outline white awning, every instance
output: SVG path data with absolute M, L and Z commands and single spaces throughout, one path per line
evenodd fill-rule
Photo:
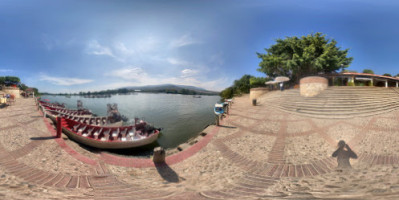
M 372 78 L 359 77 L 355 77 L 355 80 L 366 81 L 372 81 Z

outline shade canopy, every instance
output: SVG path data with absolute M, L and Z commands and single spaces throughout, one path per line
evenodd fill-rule
M 281 76 L 276 77 L 273 81 L 269 81 L 265 82 L 266 85 L 279 84 L 277 83 L 286 82 L 290 80 L 288 77 Z

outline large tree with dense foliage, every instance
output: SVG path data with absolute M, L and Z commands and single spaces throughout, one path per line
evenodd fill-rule
M 328 39 L 321 33 L 316 33 L 300 37 L 288 37 L 284 39 L 277 39 L 275 44 L 269 48 L 264 50 L 268 53 L 257 53 L 258 57 L 263 60 L 259 64 L 260 68 L 257 70 L 266 73 L 269 77 L 286 76 L 291 78 L 289 79 L 299 81 L 299 79 L 305 76 L 315 75 L 321 72 L 324 73 L 329 73 L 343 69 L 349 66 L 353 59 L 352 57 L 348 57 L 348 49 L 342 50 L 337 45 L 337 41 Z
M 386 74 L 383 74 L 383 76 L 387 76 L 392 77 L 392 75 L 388 73 L 384 73 Z

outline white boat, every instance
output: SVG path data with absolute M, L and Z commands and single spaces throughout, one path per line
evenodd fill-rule
M 215 104 L 214 111 L 215 114 L 218 115 L 222 115 L 224 112 L 224 103 L 222 104 L 217 104 L 219 103 Z

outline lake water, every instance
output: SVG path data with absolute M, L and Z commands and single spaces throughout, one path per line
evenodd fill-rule
M 193 137 L 197 136 L 207 125 L 214 123 L 214 117 L 213 108 L 216 102 L 220 100 L 220 96 L 203 96 L 200 98 L 195 98 L 190 95 L 166 94 L 139 93 L 128 95 L 114 95 L 109 98 L 85 98 L 78 96 L 72 96 L 68 98 L 64 96 L 42 96 L 42 99 L 48 99 L 52 102 L 64 103 L 70 109 L 77 109 L 77 100 L 83 101 L 83 106 L 99 116 L 107 116 L 107 103 L 118 103 L 119 112 L 129 118 L 129 123 L 134 122 L 134 117 L 138 117 L 157 127 L 163 128 L 161 136 L 158 139 L 158 144 L 165 148 L 173 148 Z

